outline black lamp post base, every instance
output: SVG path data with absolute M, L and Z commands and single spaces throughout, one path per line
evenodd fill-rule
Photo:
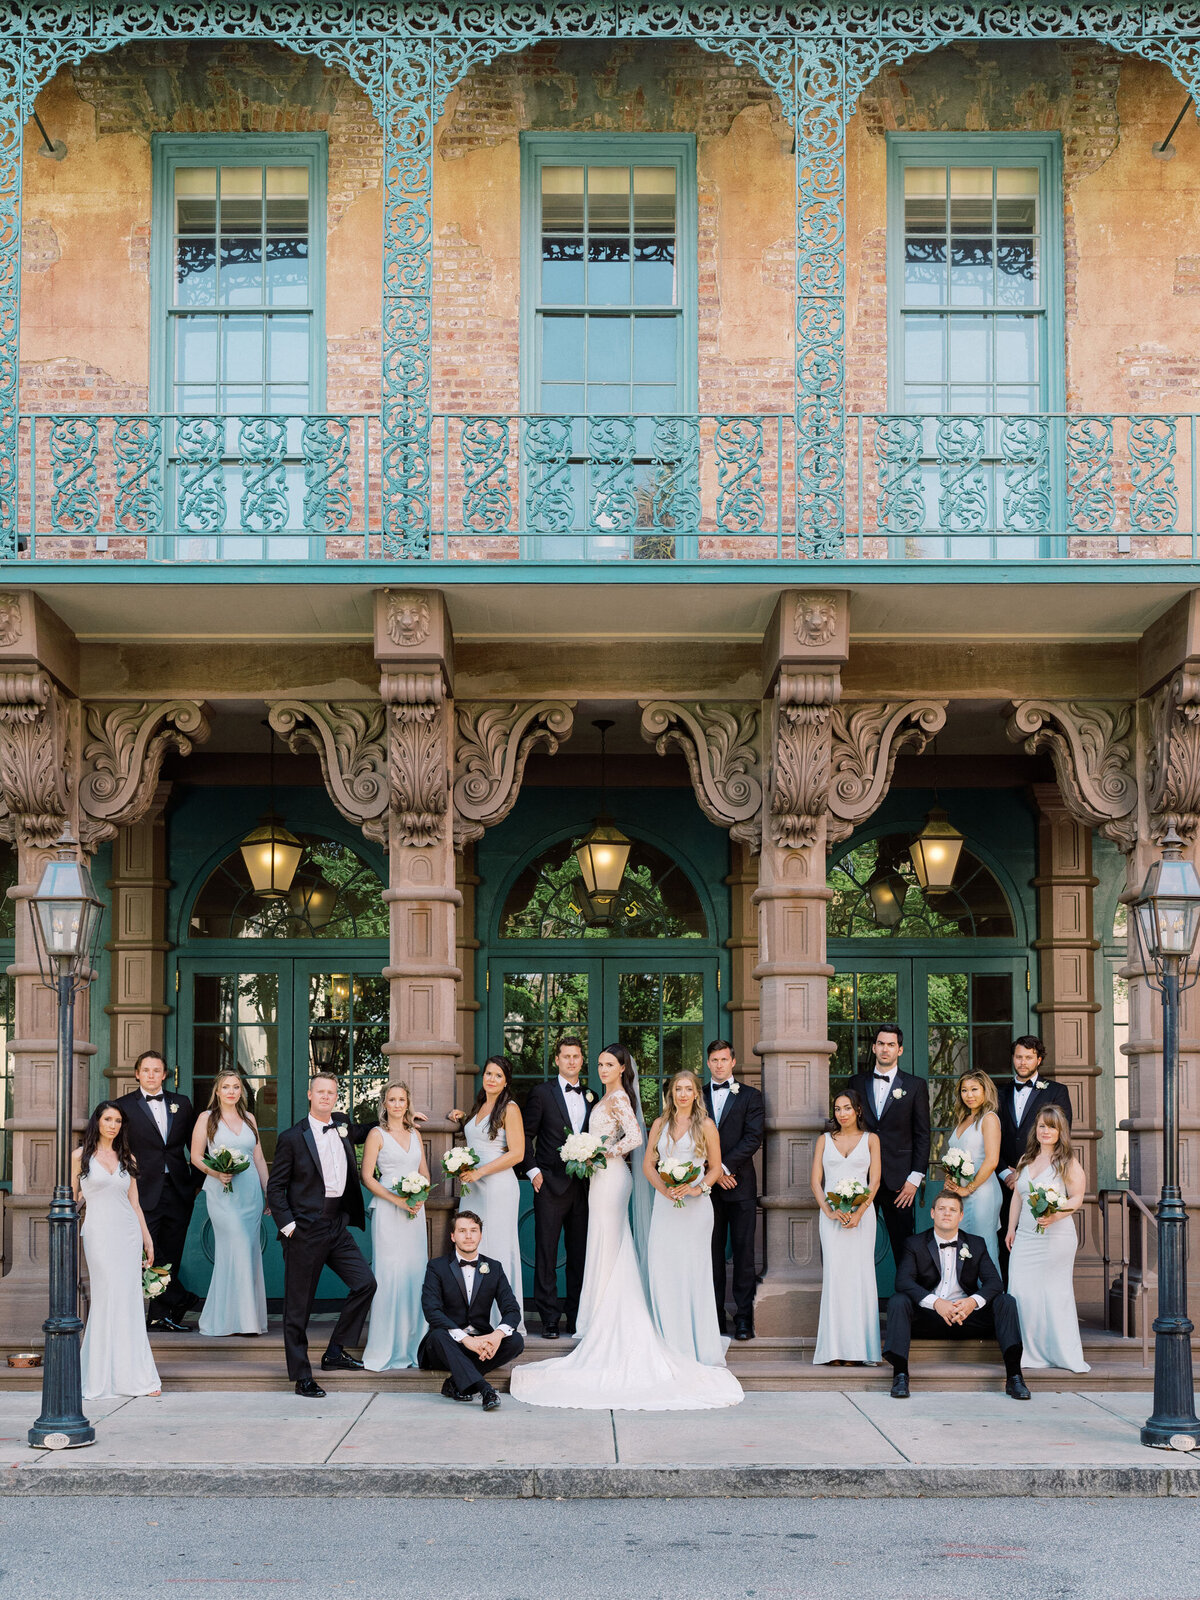
M 1145 1447 L 1183 1451 L 1200 1449 L 1200 1419 L 1193 1416 L 1189 1419 L 1171 1420 L 1150 1419 L 1141 1429 L 1141 1442 Z
M 53 1450 L 86 1446 L 95 1442 L 95 1428 L 84 1419 L 81 1427 L 78 1423 L 69 1423 L 63 1427 L 33 1425 L 28 1432 L 28 1442 L 31 1448 Z

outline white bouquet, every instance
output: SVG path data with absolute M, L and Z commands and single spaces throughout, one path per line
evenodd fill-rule
M 149 1299 L 157 1298 L 165 1291 L 170 1281 L 171 1273 L 170 1263 L 163 1266 L 156 1266 L 144 1265 L 142 1272 L 142 1293 L 144 1298 Z
M 603 1138 L 586 1132 L 572 1134 L 567 1137 L 559 1152 L 569 1176 L 588 1180 L 597 1171 L 606 1167 L 606 1155 Z
M 442 1169 L 449 1178 L 456 1178 L 480 1166 L 480 1157 L 471 1146 L 452 1147 L 442 1157 Z
M 243 1152 L 224 1145 L 219 1145 L 210 1148 L 204 1159 L 206 1166 L 212 1171 L 234 1177 L 247 1170 L 251 1164 L 251 1158 Z M 232 1194 L 232 1184 L 222 1186 L 227 1194 Z
M 976 1173 L 976 1166 L 966 1151 L 958 1147 L 949 1147 L 943 1155 L 941 1164 L 950 1181 L 959 1187 L 966 1188 Z
M 406 1175 L 391 1186 L 391 1190 L 405 1203 L 405 1207 L 411 1206 L 418 1207 L 427 1200 L 432 1187 L 431 1180 L 417 1171 Z M 408 1211 L 410 1219 L 417 1213 Z
M 1031 1185 L 1029 1193 L 1029 1205 L 1034 1217 L 1038 1219 L 1036 1232 L 1043 1235 L 1046 1230 L 1043 1219 L 1060 1211 L 1067 1197 L 1064 1191 L 1051 1181 L 1036 1185 Z
M 669 1188 L 690 1187 L 701 1177 L 703 1168 L 696 1162 L 673 1158 L 664 1158 L 659 1161 L 657 1171 Z M 677 1197 L 674 1202 L 675 1208 L 682 1208 L 684 1204 L 684 1197 Z
M 851 1215 L 869 1194 L 869 1189 L 857 1179 L 845 1178 L 826 1193 L 826 1199 L 832 1210 L 838 1213 Z

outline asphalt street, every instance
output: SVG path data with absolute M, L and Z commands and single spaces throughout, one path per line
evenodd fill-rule
M 93 1497 L 0 1500 L 0 1592 L 9 1600 L 257 1599 L 275 1593 L 288 1600 L 580 1600 L 917 1600 L 1200 1600 L 1200 1510 L 1194 1500 L 671 1500 L 565 1501 L 166 1499 L 162 1501 Z

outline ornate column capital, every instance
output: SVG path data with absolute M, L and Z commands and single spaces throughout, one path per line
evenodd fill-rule
M 1190 844 L 1194 844 L 1200 831 L 1200 661 L 1190 660 L 1148 699 L 1148 745 L 1146 753 L 1146 805 L 1151 834 L 1157 844 L 1171 826 Z
M 840 672 L 833 670 L 795 671 L 781 668 L 776 681 L 773 740 L 774 771 L 771 798 L 771 834 L 774 844 L 800 849 L 814 842 L 819 820 L 827 813 L 831 775 L 832 714 L 841 694 Z
M 1044 748 L 1051 754 L 1059 787 L 1069 810 L 1080 821 L 1095 828 L 1125 851 L 1131 850 L 1136 839 L 1138 788 L 1134 756 L 1135 744 L 1134 708 L 1131 702 L 1099 702 L 1028 700 L 1011 703 L 1007 723 L 1008 737 L 1031 755 Z
M 89 850 L 115 835 L 118 828 L 140 822 L 154 806 L 165 752 L 172 746 L 186 757 L 198 742 L 206 740 L 210 732 L 204 706 L 196 701 L 177 699 L 168 701 L 112 704 L 88 704 L 83 707 L 82 759 L 79 792 L 81 839 Z
M 72 755 L 70 703 L 47 673 L 31 669 L 0 672 L 0 793 L 5 813 L 0 819 L 0 834 L 20 845 L 50 848 L 56 841 L 70 812 L 72 797 L 71 767 Z
M 760 714 L 757 705 L 662 701 L 642 701 L 641 735 L 663 756 L 673 744 L 679 748 L 687 762 L 696 798 L 706 817 L 718 826 L 728 829 L 733 839 L 748 844 L 755 854 L 761 847 L 763 789 L 759 745 Z
M 402 671 L 384 670 L 381 675 L 381 698 L 387 709 L 387 747 L 390 805 L 394 820 L 394 835 L 398 842 L 423 849 L 443 841 L 450 791 L 450 778 L 444 729 L 447 694 L 441 669 Z
M 349 702 L 310 702 L 286 700 L 272 703 L 269 713 L 270 726 L 285 740 L 291 752 L 311 751 L 318 755 L 327 792 L 344 818 L 360 827 L 367 838 L 386 845 L 388 797 L 388 764 L 386 742 L 386 708 L 381 701 Z
M 455 704 L 456 730 L 453 773 L 454 845 L 459 851 L 509 814 L 518 797 L 528 756 L 540 742 L 553 755 L 573 730 L 573 701 L 545 700 L 534 702 L 469 702 Z
M 946 701 L 919 699 L 905 702 L 872 702 L 832 708 L 831 773 L 828 804 L 831 817 L 826 830 L 827 848 L 841 842 L 877 810 L 889 791 L 896 759 L 902 747 L 912 745 L 918 755 L 946 723 Z

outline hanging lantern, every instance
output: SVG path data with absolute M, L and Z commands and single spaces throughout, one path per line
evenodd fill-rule
M 890 930 L 898 926 L 904 916 L 904 905 L 908 884 L 900 872 L 882 870 L 877 866 L 865 886 L 871 905 L 873 919 L 878 927 Z
M 928 814 L 924 826 L 908 849 L 919 883 L 927 894 L 940 894 L 950 890 L 965 838 L 949 821 L 947 813 L 939 807 L 934 807 Z
M 268 813 L 243 841 L 240 848 L 254 891 L 263 899 L 281 899 L 288 896 L 304 847 L 273 813 Z
M 585 919 L 610 920 L 620 890 L 632 843 L 608 818 L 600 816 L 574 850 L 581 870 L 587 903 L 584 908 Z
M 306 922 L 313 931 L 326 927 L 335 912 L 339 890 L 319 876 L 316 880 L 301 880 L 293 884 L 288 896 L 290 909 L 297 920 Z

